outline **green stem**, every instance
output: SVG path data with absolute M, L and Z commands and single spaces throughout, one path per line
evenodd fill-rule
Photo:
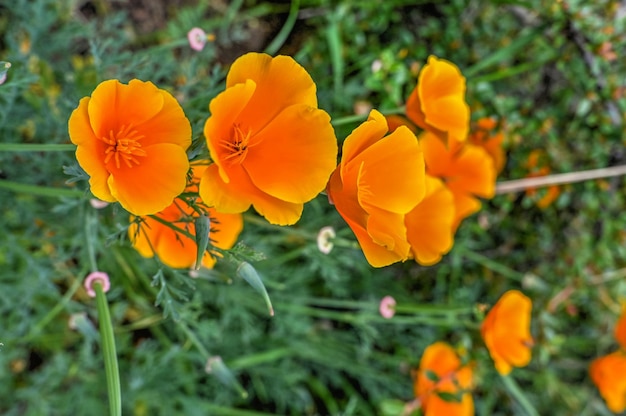
M 288 16 L 283 26 L 280 31 L 267 48 L 266 47 L 265 53 L 272 55 L 276 54 L 282 46 L 288 37 L 292 30 L 296 22 L 298 16 L 300 0 L 292 0 Z
M 503 383 L 511 395 L 516 399 L 527 415 L 532 416 L 538 416 L 539 414 L 521 390 L 513 378 L 509 376 L 504 376 L 500 375 L 501 379 Z
M 0 180 L 0 189 L 5 189 L 13 191 L 37 196 L 57 197 L 80 198 L 86 194 L 82 191 L 71 189 L 67 189 L 33 185 L 4 180 Z
M 96 296 L 102 350 L 103 354 L 109 399 L 110 411 L 110 416 L 121 416 L 121 394 L 120 379 L 116 351 L 114 334 L 107 300 L 101 283 L 97 282 L 94 285 Z
M 7 143 L 0 143 L 0 152 L 55 152 L 72 151 L 76 150 L 76 145 L 72 144 L 45 144 Z

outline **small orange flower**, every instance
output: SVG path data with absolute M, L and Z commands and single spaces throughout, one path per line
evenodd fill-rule
M 504 294 L 488 313 L 481 327 L 481 334 L 498 372 L 504 376 L 511 372 L 513 366 L 518 367 L 526 366 L 530 362 L 533 339 L 530 333 L 530 326 L 532 302 L 528 297 L 516 290 L 510 290 Z
M 157 220 L 150 217 L 143 217 L 141 223 L 133 222 L 129 228 L 129 237 L 134 248 L 143 256 L 149 258 L 156 254 L 163 263 L 173 268 L 190 268 L 196 263 L 197 245 L 194 239 L 178 232 Z M 234 245 L 243 227 L 243 220 L 241 214 L 229 214 L 219 213 L 215 209 L 206 207 L 198 198 L 195 203 L 210 219 L 210 229 L 209 236 L 211 245 L 223 249 L 229 249 Z M 198 211 L 181 199 L 177 199 L 164 210 L 155 215 L 161 219 L 195 236 L 195 219 L 201 215 Z M 206 167 L 202 166 L 194 166 L 194 178 L 185 191 L 193 193 L 197 191 L 200 176 Z M 209 268 L 213 267 L 219 254 L 205 252 L 202 261 L 203 266 Z M 131 216 L 131 221 L 135 218 Z
M 127 86 L 116 80 L 107 80 L 98 85 L 90 97 L 83 98 L 71 115 L 68 123 L 70 140 L 77 145 L 76 159 L 90 177 L 91 192 L 99 199 L 109 202 L 119 201 L 126 210 L 136 215 L 148 215 L 159 211 L 171 204 L 174 198 L 184 190 L 189 166 L 186 150 L 191 143 L 191 127 L 180 106 L 172 95 L 150 83 L 132 79 Z
M 336 164 L 337 142 L 328 114 L 317 108 L 316 87 L 308 73 L 289 56 L 280 56 L 273 58 L 266 54 L 248 53 L 234 62 L 227 76 L 226 90 L 213 99 L 210 105 L 211 115 L 206 122 L 204 132 L 213 163 L 204 173 L 200 186 L 200 194 L 206 204 L 226 213 L 238 213 L 246 211 L 251 205 L 271 223 L 283 225 L 293 224 L 300 218 L 304 203 L 312 199 L 323 190 Z
M 538 149 L 531 151 L 525 166 L 529 169 L 530 173 L 525 176 L 528 178 L 546 176 L 550 174 L 551 170 L 547 165 L 546 154 L 541 150 Z M 543 191 L 543 195 L 539 198 L 535 200 L 536 205 L 541 209 L 545 209 L 555 201 L 560 194 L 560 187 L 553 185 L 548 187 Z M 539 191 L 535 188 L 527 188 L 525 194 L 529 197 L 535 197 Z
M 468 143 L 449 142 L 447 146 L 433 134 L 425 131 L 420 137 L 420 143 L 423 149 L 426 166 L 426 172 L 430 175 L 441 179 L 454 196 L 455 215 L 454 228 L 455 230 L 463 219 L 480 209 L 481 204 L 477 197 L 490 198 L 495 195 L 495 186 L 496 172 L 493 161 L 487 152 L 481 147 Z
M 344 141 L 341 163 L 332 174 L 327 189 L 329 198 L 354 232 L 369 263 L 375 267 L 381 267 L 409 258 L 411 247 L 407 239 L 405 216 L 423 199 L 425 191 L 425 179 L 423 155 L 416 137 L 408 128 L 401 126 L 394 132 L 385 137 L 388 129 L 384 115 L 373 109 L 368 119 L 353 131 Z
M 441 415 L 452 416 L 474 415 L 474 406 L 472 397 L 469 391 L 472 387 L 473 370 L 469 365 L 464 365 L 456 351 L 449 345 L 443 342 L 437 342 L 426 348 L 421 359 L 419 368 L 414 383 L 414 393 L 421 405 L 424 416 L 437 416 Z M 461 401 L 445 400 L 441 395 L 459 396 Z
M 622 351 L 615 352 L 595 359 L 590 365 L 589 372 L 592 380 L 597 387 L 607 406 L 613 413 L 622 413 L 626 408 L 626 353 Z
M 493 133 L 493 131 L 497 126 L 497 121 L 492 118 L 486 117 L 478 120 L 469 136 L 468 141 L 475 145 L 483 147 L 493 159 L 495 168 L 498 173 L 502 171 L 506 161 L 506 156 L 502 147 L 504 136 L 502 132 L 500 131 Z
M 470 110 L 465 100 L 466 82 L 458 67 L 452 63 L 434 56 L 430 56 L 427 63 L 422 69 L 419 76 L 417 85 L 407 100 L 406 109 L 407 116 L 420 127 L 435 134 L 446 143 L 450 140 L 461 142 L 466 140 L 469 128 Z
M 620 346 L 622 350 L 626 351 L 626 302 L 622 304 L 622 311 L 620 316 L 617 322 L 614 330 L 614 334 L 615 338 Z
M 411 211 L 406 215 L 405 222 L 407 230 L 407 238 L 411 246 L 411 257 L 423 265 L 432 265 L 441 260 L 442 255 L 448 252 L 453 246 L 455 212 L 454 207 L 454 196 L 441 180 L 426 175 L 426 192 L 423 200 Z

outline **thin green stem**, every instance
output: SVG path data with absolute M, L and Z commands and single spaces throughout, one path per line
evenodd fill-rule
M 86 194 L 82 191 L 71 189 L 67 189 L 43 186 L 32 185 L 16 182 L 4 180 L 0 180 L 0 189 L 10 190 L 15 192 L 39 196 L 56 197 L 80 198 Z
M 502 376 L 501 374 L 501 379 L 506 388 L 513 397 L 520 405 L 524 410 L 528 416 L 538 416 L 539 414 L 532 404 L 524 394 L 519 387 L 513 378 L 509 376 Z
M 277 53 L 287 39 L 293 28 L 297 19 L 299 10 L 299 0 L 292 0 L 288 16 L 283 26 L 279 32 L 273 40 L 268 46 L 265 51 L 268 54 L 273 55 Z
M 107 300 L 101 283 L 97 282 L 94 285 L 96 296 L 101 341 L 101 345 L 103 354 L 109 399 L 110 411 L 110 416 L 121 416 L 121 389 L 114 334 Z
M 37 144 L 15 143 L 0 143 L 0 152 L 55 152 L 72 151 L 76 150 L 76 145 L 72 144 Z

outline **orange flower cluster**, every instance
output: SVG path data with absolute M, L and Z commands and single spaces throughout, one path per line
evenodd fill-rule
M 530 333 L 530 326 L 532 302 L 528 297 L 516 290 L 512 290 L 505 293 L 492 308 L 487 315 L 481 327 L 481 334 L 498 372 L 503 375 L 509 374 L 513 367 L 524 367 L 530 362 L 533 339 Z
M 474 404 L 470 391 L 472 387 L 473 370 L 471 366 L 463 361 L 453 347 L 443 342 L 437 342 L 426 348 L 422 356 L 418 370 L 414 376 L 414 392 L 415 396 L 424 416 L 437 416 L 441 415 L 452 416 L 469 416 L 474 414 Z
M 548 164 L 546 155 L 544 151 L 538 149 L 530 152 L 526 165 L 529 171 L 527 178 L 546 176 L 550 174 L 551 170 Z M 535 199 L 535 202 L 538 207 L 542 209 L 546 208 L 552 204 L 557 199 L 560 194 L 560 188 L 555 185 L 547 187 L 542 196 Z M 535 198 L 539 191 L 533 187 L 526 190 L 526 194 L 528 197 Z
M 592 381 L 596 385 L 608 408 L 615 413 L 622 413 L 626 408 L 626 308 L 625 304 L 615 327 L 614 336 L 618 343 L 620 349 L 607 355 L 599 357 L 592 362 L 590 366 L 589 371 Z
M 149 82 L 133 80 L 126 85 L 111 79 L 100 84 L 89 97 L 83 98 L 69 120 L 70 139 L 77 145 L 77 160 L 90 177 L 91 192 L 101 200 L 119 203 L 132 214 L 133 223 L 129 231 L 133 245 L 143 256 L 157 255 L 161 261 L 173 267 L 189 267 L 193 262 L 195 219 L 201 214 L 209 215 L 217 225 L 210 236 L 215 247 L 230 247 L 241 230 L 239 214 L 252 207 L 272 224 L 291 225 L 300 219 L 304 205 L 326 188 L 329 198 L 354 232 L 369 263 L 377 268 L 412 258 L 424 265 L 435 264 L 453 246 L 453 235 L 461 219 L 480 208 L 478 197 L 492 197 L 497 166 L 484 148 L 496 154 L 501 140 L 479 138 L 468 141 L 469 108 L 465 100 L 465 79 L 454 64 L 431 56 L 420 74 L 418 84 L 408 100 L 407 113 L 415 124 L 425 130 L 419 140 L 410 128 L 402 126 L 389 130 L 386 118 L 374 109 L 367 120 L 344 140 L 341 162 L 337 165 L 337 140 L 328 114 L 317 107 L 316 86 L 307 71 L 288 56 L 271 57 L 265 54 L 249 53 L 234 61 L 226 78 L 226 88 L 209 103 L 210 114 L 203 128 L 210 159 L 205 169 L 194 169 L 195 180 L 187 183 L 190 166 L 186 151 L 191 142 L 191 125 L 173 96 Z M 211 266 L 214 257 L 207 251 L 204 264 Z

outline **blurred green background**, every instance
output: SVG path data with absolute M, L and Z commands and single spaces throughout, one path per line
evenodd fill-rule
M 80 286 L 89 269 L 87 246 L 94 246 L 98 265 L 112 277 L 112 290 L 108 293 L 119 355 L 124 415 L 366 415 L 399 414 L 402 403 L 413 399 L 411 372 L 427 345 L 441 339 L 464 348 L 476 363 L 474 398 L 479 415 L 610 415 L 588 375 L 589 361 L 616 348 L 611 332 L 626 294 L 626 241 L 625 182 L 621 177 L 562 186 L 555 202 L 541 209 L 537 204 L 547 190 L 497 196 L 460 226 L 454 248 L 439 264 L 426 268 L 410 262 L 373 270 L 357 248 L 337 246 L 328 256 L 318 251 L 315 238 L 320 227 L 332 225 L 343 240 L 355 238 L 323 195 L 306 205 L 302 221 L 289 228 L 270 226 L 249 212 L 238 250 L 249 252 L 268 289 L 277 315 L 270 318 L 262 298 L 225 263 L 193 280 L 183 271 L 166 270 L 136 254 L 126 239 L 127 215 L 118 205 L 94 211 L 86 183 L 71 151 L 16 147 L 11 144 L 68 144 L 67 119 L 80 100 L 107 78 L 149 80 L 175 94 L 193 125 L 194 140 L 200 143 L 210 100 L 224 88 L 224 76 L 233 60 L 249 50 L 291 55 L 310 72 L 318 87 L 319 106 L 332 115 L 340 141 L 360 122 L 351 116 L 367 107 L 396 112 L 415 85 L 418 71 L 430 54 L 453 61 L 466 76 L 473 120 L 490 115 L 501 120 L 508 160 L 499 181 L 522 178 L 533 172 L 527 158 L 539 151 L 543 166 L 554 174 L 625 164 L 623 115 L 626 108 L 625 6 L 617 1 L 333 1 L 225 1 L 0 0 L 0 60 L 13 64 L 0 88 L 0 189 L 0 409 L 2 415 L 106 415 L 107 393 L 98 335 L 96 305 Z M 484 305 L 492 305 L 505 290 L 522 289 L 533 301 L 533 359 L 529 367 L 514 370 L 508 384 L 496 372 L 478 333 Z M 208 356 L 220 356 L 247 393 L 247 397 L 204 369 Z M 387 321 L 378 314 L 378 303 L 384 295 L 393 295 L 401 306 L 414 309 Z M 216 36 L 200 53 L 189 48 L 185 34 L 194 26 Z M 71 319 L 80 323 L 76 330 L 68 326 Z

